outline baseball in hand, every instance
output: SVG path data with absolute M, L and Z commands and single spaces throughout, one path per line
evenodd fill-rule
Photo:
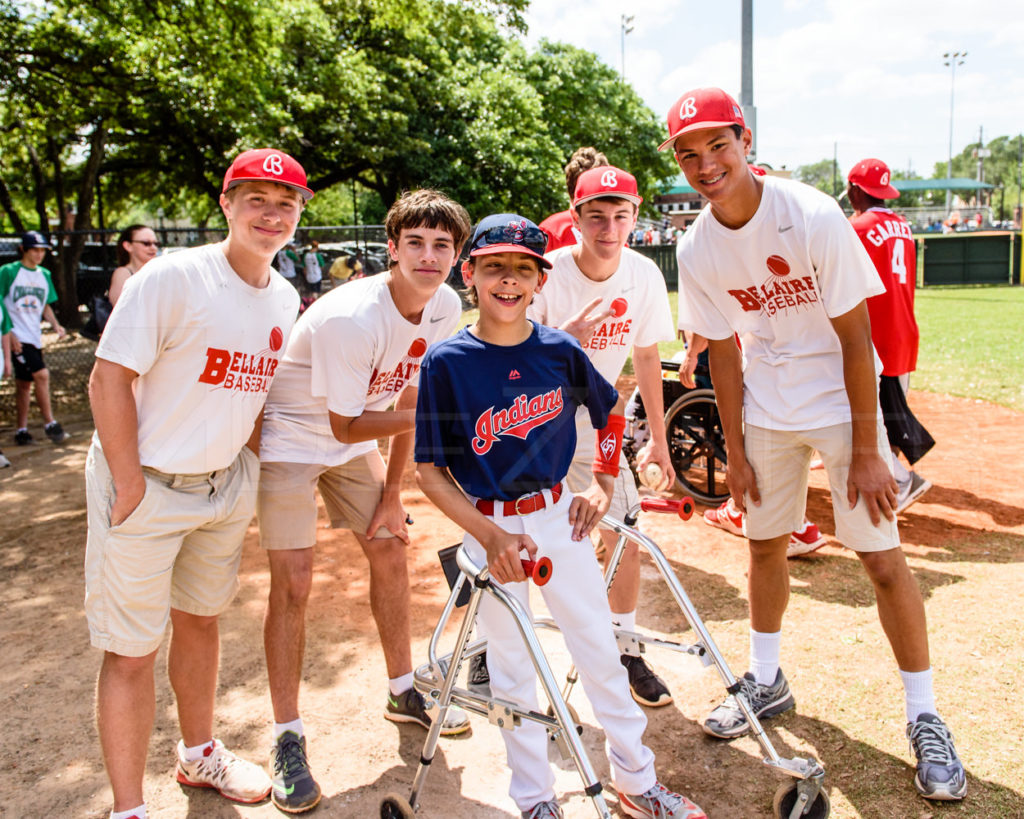
M 653 489 L 658 489 L 663 481 L 663 472 L 659 465 L 655 462 L 649 462 L 640 473 L 639 478 L 641 482 L 645 487 Z

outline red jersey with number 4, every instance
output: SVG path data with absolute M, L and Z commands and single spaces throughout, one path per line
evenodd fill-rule
M 886 293 L 867 299 L 873 343 L 883 364 L 883 375 L 898 376 L 915 370 L 919 343 L 919 331 L 914 315 L 914 293 L 916 281 L 916 246 L 908 221 L 886 208 L 872 208 L 862 214 L 851 217 L 851 222 L 869 255 L 886 289 Z

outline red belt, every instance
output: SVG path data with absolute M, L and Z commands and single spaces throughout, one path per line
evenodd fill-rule
M 503 513 L 506 517 L 514 515 L 525 515 L 545 508 L 547 504 L 543 491 L 523 496 L 513 501 L 500 501 L 496 503 L 503 503 Z M 476 500 L 476 508 L 482 513 L 489 516 L 493 516 L 496 502 L 492 500 L 482 500 Z M 553 504 L 557 503 L 562 493 L 562 484 L 558 483 L 550 489 Z

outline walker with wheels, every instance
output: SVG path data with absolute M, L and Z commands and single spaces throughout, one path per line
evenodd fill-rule
M 381 819 L 412 819 L 415 815 L 449 705 L 454 704 L 504 730 L 515 730 L 524 720 L 542 724 L 561 756 L 575 768 L 599 818 L 610 819 L 611 815 L 598 779 L 582 745 L 576 711 L 567 703 L 577 679 L 575 668 L 570 668 L 561 691 L 537 636 L 537 628 L 558 630 L 553 620 L 543 617 L 532 618 L 518 601 L 490 579 L 487 566 L 478 564 L 460 547 L 450 547 L 439 554 L 452 590 L 428 645 L 428 662 L 415 670 L 415 686 L 438 711 L 430 726 L 408 799 L 392 792 L 381 801 Z M 610 589 L 628 541 L 647 552 L 671 593 L 698 641 L 691 645 L 619 629 L 615 632 L 621 653 L 636 655 L 651 647 L 694 656 L 706 666 L 714 665 L 728 693 L 733 694 L 763 752 L 763 762 L 788 778 L 778 787 L 773 800 L 774 815 L 780 819 L 826 819 L 831 807 L 823 786 L 824 768 L 813 758 L 780 758 L 749 705 L 739 682 L 731 671 L 657 543 L 635 528 L 640 511 L 674 513 L 686 521 L 693 513 L 693 501 L 645 498 L 620 521 L 606 516 L 599 526 L 617 533 L 617 541 L 605 572 L 606 585 Z M 464 662 L 486 650 L 486 640 L 471 638 L 482 593 L 492 595 L 509 609 L 525 642 L 550 707 L 545 715 L 459 686 L 456 682 Z M 466 609 L 451 653 L 438 654 L 441 637 L 457 607 Z M 540 560 L 536 565 L 524 560 L 524 570 L 536 584 L 543 585 L 560 567 Z

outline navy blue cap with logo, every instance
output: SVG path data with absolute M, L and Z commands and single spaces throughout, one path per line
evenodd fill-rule
M 470 257 L 507 252 L 524 253 L 537 259 L 543 269 L 550 269 L 552 264 L 543 257 L 547 246 L 547 235 L 532 221 L 516 214 L 505 213 L 487 216 L 478 223 L 470 243 Z
M 37 231 L 28 231 L 21 236 L 21 246 L 23 250 L 28 250 L 36 248 L 40 248 L 52 249 L 51 245 L 43 234 Z

